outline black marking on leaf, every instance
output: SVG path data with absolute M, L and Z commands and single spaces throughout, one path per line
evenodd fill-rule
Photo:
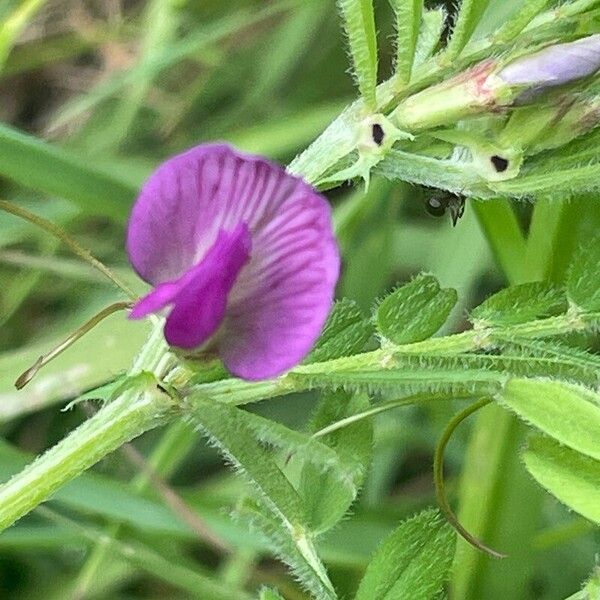
M 493 155 L 490 159 L 497 173 L 501 173 L 505 172 L 509 166 L 509 160 L 505 158 L 498 155 Z
M 385 133 L 381 125 L 375 122 L 372 126 L 372 136 L 373 140 L 378 146 L 382 145 L 385 135 Z

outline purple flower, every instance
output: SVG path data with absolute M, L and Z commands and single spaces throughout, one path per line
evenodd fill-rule
M 311 349 L 319 334 L 330 309 L 339 272 L 339 254 L 332 230 L 329 206 L 325 199 L 304 181 L 286 173 L 281 167 L 262 158 L 241 153 L 224 144 L 208 144 L 196 147 L 167 161 L 156 170 L 143 187 L 130 217 L 127 244 L 130 260 L 138 274 L 155 288 L 132 309 L 131 318 L 137 319 L 170 307 L 164 331 L 169 344 L 186 350 L 215 349 L 232 374 L 251 380 L 273 377 L 298 364 Z
M 539 88 L 559 85 L 589 76 L 600 69 L 600 34 L 595 34 L 573 42 L 554 45 L 546 48 L 534 54 L 517 59 L 502 69 L 498 76 L 508 84 L 533 85 Z

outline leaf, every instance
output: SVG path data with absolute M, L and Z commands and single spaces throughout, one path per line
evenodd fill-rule
M 499 401 L 512 410 L 521 418 L 549 436 L 579 452 L 593 458 L 600 459 L 600 395 L 584 387 L 550 380 L 532 379 L 511 379 L 504 387 L 498 396 Z
M 337 0 L 344 23 L 344 27 L 349 41 L 350 51 L 354 67 L 354 72 L 360 93 L 369 108 L 374 109 L 376 105 L 376 90 L 378 62 L 376 32 L 373 5 L 373 0 Z
M 526 467 L 532 476 L 545 488 L 558 499 L 575 511 L 595 523 L 600 524 L 600 502 L 598 502 L 598 491 L 600 487 L 600 462 L 563 446 L 551 439 L 541 436 L 531 436 L 528 442 L 528 446 L 522 456 Z
M 458 57 L 468 42 L 488 5 L 491 0 L 462 0 L 450 40 L 447 47 L 446 54 L 447 61 L 451 61 Z
M 428 10 L 423 13 L 421 22 L 421 26 L 416 48 L 413 68 L 423 63 L 433 55 L 441 40 L 446 19 L 446 11 L 442 8 L 432 10 Z
M 600 236 L 596 235 L 577 251 L 574 256 L 567 276 L 567 294 L 571 302 L 581 309 L 592 312 L 600 310 Z
M 331 360 L 345 356 L 351 356 L 361 351 L 374 333 L 375 329 L 370 320 L 365 319 L 359 307 L 353 300 L 344 299 L 336 302 L 329 316 L 319 340 L 307 358 L 303 363 L 307 364 Z
M 448 573 L 453 559 L 456 540 L 454 532 L 437 511 L 427 510 L 405 521 L 383 542 L 370 563 L 359 587 L 355 600 L 394 600 L 408 597 L 412 600 L 431 600 L 439 593 Z
M 314 598 L 321 600 L 337 600 L 337 595 L 330 583 L 320 560 L 316 554 L 316 550 L 311 539 L 304 536 L 299 532 L 295 540 L 282 530 L 276 518 L 261 505 L 247 497 L 237 511 L 240 518 L 247 522 L 251 528 L 262 534 L 273 552 L 286 564 L 290 567 L 295 578 L 299 581 L 303 588 L 309 591 Z
M 284 600 L 277 590 L 269 588 L 262 588 L 259 592 L 259 600 Z
M 0 174 L 28 188 L 34 189 L 48 195 L 55 195 L 75 203 L 84 211 L 111 216 L 123 221 L 128 213 L 137 191 L 137 186 L 132 185 L 121 172 L 127 169 L 106 171 L 94 165 L 94 163 L 70 152 L 23 133 L 4 124 L 0 124 Z
M 330 529 L 342 519 L 356 498 L 361 487 L 371 458 L 373 441 L 372 423 L 366 419 L 344 429 L 320 438 L 321 442 L 334 449 L 344 463 L 352 465 L 351 476 L 347 476 L 345 481 L 341 481 L 339 475 L 334 471 L 319 470 L 314 463 L 307 463 L 302 470 L 299 491 L 303 496 L 311 529 L 320 534 Z M 324 395 L 310 428 L 314 432 L 340 419 L 366 410 L 370 406 L 367 396 L 352 396 L 342 393 Z
M 248 414 L 239 409 L 207 400 L 203 395 L 188 397 L 188 417 L 191 423 L 206 436 L 214 446 L 218 448 L 225 458 L 250 484 L 257 493 L 257 500 L 261 503 L 252 514 L 260 529 L 265 530 L 272 541 L 306 586 L 322 598 L 335 598 L 335 592 L 324 567 L 316 554 L 312 539 L 312 534 L 308 529 L 302 498 L 276 462 L 272 450 L 255 440 L 255 432 L 248 422 Z
M 384 298 L 378 307 L 376 313 L 376 319 L 377 327 L 382 336 L 397 344 L 408 344 L 421 341 L 430 337 L 437 332 L 446 321 L 457 301 L 457 292 L 452 289 L 441 289 L 436 279 L 430 275 L 420 275 L 411 282 L 399 288 Z
M 595 600 L 600 597 L 600 569 L 597 565 L 590 578 L 585 583 L 583 589 L 566 599 L 567 600 Z
M 253 413 L 242 411 L 232 406 L 220 405 L 218 409 L 222 411 L 224 419 L 237 418 L 241 414 L 247 427 L 251 431 L 255 441 L 283 451 L 287 454 L 293 454 L 295 458 L 310 464 L 320 473 L 327 474 L 335 481 L 338 488 L 343 488 L 355 497 L 359 487 L 354 482 L 359 479 L 365 468 L 364 464 L 358 463 L 354 454 L 340 453 L 336 447 L 314 438 L 307 433 L 295 431 L 281 424 Z M 213 400 L 195 401 L 198 410 L 210 410 L 214 404 Z M 207 408 L 207 403 L 212 406 Z
M 421 18 L 423 10 L 423 0 L 390 0 L 396 19 L 396 53 L 395 72 L 402 83 L 409 83 L 414 61 L 421 22 Z
M 509 287 L 488 298 L 471 312 L 472 321 L 483 326 L 498 326 L 503 327 L 528 322 L 547 317 L 562 314 L 566 312 L 568 305 L 564 290 L 560 287 L 546 282 L 533 282 Z

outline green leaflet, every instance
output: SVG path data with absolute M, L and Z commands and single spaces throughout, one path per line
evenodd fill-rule
M 567 278 L 567 293 L 570 301 L 581 309 L 592 312 L 600 310 L 600 236 L 596 235 L 583 246 L 576 253 L 572 261 Z
M 282 596 L 280 595 L 278 591 L 270 588 L 262 588 L 259 592 L 259 600 L 284 600 Z
M 395 72 L 401 83 L 409 83 L 414 61 L 421 22 L 421 18 L 423 10 L 423 0 L 390 0 L 396 19 L 396 53 Z
M 435 510 L 427 510 L 404 522 L 383 542 L 370 563 L 354 600 L 394 600 L 408 597 L 412 600 L 431 600 L 439 593 L 446 578 L 454 556 L 455 534 L 451 528 Z
M 261 505 L 246 498 L 237 511 L 240 518 L 265 537 L 272 551 L 292 570 L 295 577 L 305 589 L 309 591 L 313 597 L 319 600 L 337 600 L 337 596 L 317 555 L 312 539 L 307 537 L 299 530 L 293 538 L 283 530 L 278 520 Z
M 355 75 L 360 93 L 369 109 L 374 109 L 376 105 L 376 91 L 378 62 L 376 32 L 373 5 L 373 0 L 337 0 L 344 23 L 344 27 L 348 38 Z
M 600 524 L 600 502 L 598 502 L 598 491 L 600 487 L 600 462 L 561 445 L 554 440 L 541 436 L 534 436 L 529 439 L 528 446 L 522 456 L 526 467 L 532 476 L 545 488 L 562 502 L 578 513 L 590 520 Z
M 583 454 L 596 459 L 600 459 L 600 395 L 580 386 L 550 380 L 514 379 L 508 381 L 497 397 L 500 402 L 512 410 L 524 420 L 558 441 Z
M 352 471 L 344 483 L 333 470 L 327 471 L 319 470 L 314 462 L 305 464 L 301 474 L 299 490 L 304 499 L 312 530 L 319 533 L 327 531 L 342 519 L 355 499 L 362 484 L 371 459 L 373 442 L 372 421 L 363 420 L 350 426 L 320 438 L 323 444 L 332 448 L 344 463 L 352 466 Z M 369 408 L 369 399 L 361 394 L 350 398 L 346 393 L 324 394 L 310 427 L 313 432 L 339 420 L 363 411 Z
M 432 56 L 440 43 L 446 17 L 446 11 L 442 8 L 431 10 L 426 10 L 422 15 L 420 31 L 415 51 L 414 62 L 413 68 L 419 66 Z
M 379 333 L 384 337 L 397 344 L 406 344 L 421 341 L 430 337 L 437 332 L 446 321 L 457 301 L 457 292 L 452 289 L 441 289 L 436 279 L 430 275 L 420 275 L 411 282 L 399 288 L 384 298 L 377 308 L 376 315 L 376 322 Z
M 596 598 L 600 597 L 600 568 L 596 567 L 593 574 L 585 583 L 583 589 L 565 600 L 593 600 Z
M 564 313 L 568 307 L 567 301 L 564 290 L 560 287 L 544 282 L 532 282 L 507 288 L 491 296 L 471 312 L 471 318 L 473 322 L 485 326 L 495 325 L 503 327 L 531 321 Z
M 462 0 L 456 22 L 446 52 L 447 61 L 453 60 L 458 57 L 468 42 L 484 12 L 489 4 L 490 0 Z
M 307 358 L 303 363 L 307 364 L 321 362 L 355 354 L 363 349 L 365 345 L 374 333 L 375 329 L 372 323 L 364 317 L 356 302 L 348 299 L 336 302 L 329 316 L 319 340 Z
M 314 549 L 312 534 L 308 529 L 303 499 L 279 466 L 271 449 L 256 439 L 256 428 L 249 425 L 248 413 L 236 408 L 213 402 L 200 395 L 188 397 L 190 420 L 221 452 L 225 458 L 252 485 L 261 504 L 251 511 L 253 521 L 261 531 L 265 532 L 280 554 L 306 586 L 320 598 L 335 598 L 335 592 L 324 568 Z

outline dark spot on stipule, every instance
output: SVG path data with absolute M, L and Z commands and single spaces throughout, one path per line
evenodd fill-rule
M 497 155 L 493 155 L 490 159 L 497 173 L 502 173 L 508 169 L 509 163 L 507 159 Z
M 381 125 L 377 123 L 372 125 L 372 136 L 373 140 L 378 146 L 382 145 L 385 135 L 384 131 Z

